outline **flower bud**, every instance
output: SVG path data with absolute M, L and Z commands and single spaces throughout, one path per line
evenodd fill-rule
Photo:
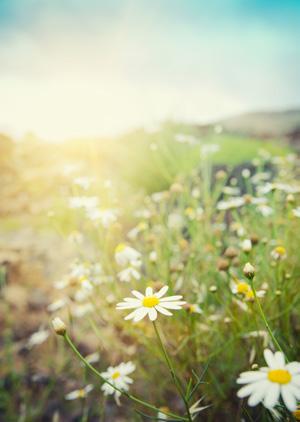
M 64 336 L 66 332 L 66 326 L 64 322 L 58 317 L 57 317 L 52 320 L 52 325 L 54 330 L 56 334 Z
M 245 276 L 249 279 L 253 279 L 255 274 L 255 269 L 249 262 L 247 263 L 246 263 L 243 269 L 243 272 Z

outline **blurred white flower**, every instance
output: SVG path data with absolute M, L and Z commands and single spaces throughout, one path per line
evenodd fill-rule
M 263 204 L 257 206 L 257 211 L 260 212 L 263 217 L 268 217 L 274 213 L 274 210 L 270 206 Z
M 71 392 L 66 395 L 65 398 L 67 400 L 83 399 L 87 397 L 88 394 L 92 391 L 94 387 L 92 384 L 88 384 L 88 385 L 81 389 L 78 389 Z
M 93 181 L 94 180 L 90 177 L 86 176 L 82 176 L 74 179 L 73 183 L 78 186 L 79 186 L 85 190 L 88 190 L 91 185 Z
M 247 253 L 251 251 L 252 249 L 252 243 L 250 239 L 244 239 L 241 244 L 241 247 L 243 251 Z
M 26 344 L 26 346 L 29 350 L 33 348 L 33 347 L 41 344 L 45 342 L 48 338 L 50 334 L 49 330 L 39 330 L 31 335 L 28 340 Z
M 118 265 L 123 266 L 132 265 L 130 266 L 140 267 L 141 265 L 141 253 L 139 252 L 135 249 L 123 243 L 121 243 L 116 247 L 115 252 L 115 259 Z
M 128 375 L 135 371 L 135 365 L 130 361 L 126 363 L 123 362 L 115 367 L 108 367 L 106 371 L 101 373 L 103 378 L 108 381 L 116 387 L 124 391 L 129 391 L 129 386 L 134 382 Z M 121 393 L 115 390 L 110 384 L 104 383 L 101 387 L 101 389 L 104 393 L 104 395 L 110 395 L 114 394 L 116 399 L 120 398 Z
M 90 210 L 93 209 L 98 206 L 99 201 L 98 197 L 92 196 L 74 196 L 69 198 L 69 207 L 75 209 L 82 208 L 86 210 Z
M 168 215 L 167 225 L 169 229 L 173 229 L 180 230 L 182 227 L 184 223 L 184 220 L 182 215 L 176 212 L 173 212 Z
M 118 278 L 121 282 L 129 282 L 133 279 L 138 280 L 140 280 L 141 276 L 139 272 L 135 267 L 129 266 L 129 267 L 121 271 L 117 274 Z
M 298 207 L 294 209 L 293 208 L 292 212 L 295 217 L 300 218 L 300 207 Z

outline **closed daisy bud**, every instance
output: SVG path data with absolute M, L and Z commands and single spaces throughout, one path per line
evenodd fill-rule
M 52 325 L 54 330 L 56 334 L 64 336 L 66 332 L 66 326 L 64 322 L 58 317 L 57 317 L 52 320 Z
M 232 247 L 229 247 L 225 250 L 224 255 L 226 257 L 232 259 L 238 256 L 239 252 L 236 248 Z
M 217 267 L 219 271 L 224 271 L 228 270 L 228 269 L 230 265 L 229 261 L 226 259 L 220 258 L 217 263 Z
M 215 293 L 217 290 L 217 286 L 214 285 L 210 287 L 209 290 L 211 293 Z
M 258 244 L 259 240 L 259 237 L 254 233 L 250 235 L 250 239 L 252 243 L 252 245 L 254 245 Z
M 255 269 L 249 262 L 247 263 L 246 263 L 243 269 L 243 272 L 245 276 L 249 279 L 253 279 L 255 274 Z
M 292 194 L 288 194 L 286 198 L 286 201 L 290 203 L 294 203 L 295 201 L 295 196 Z

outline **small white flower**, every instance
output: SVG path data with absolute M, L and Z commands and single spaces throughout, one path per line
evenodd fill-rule
M 117 274 L 118 277 L 121 282 L 129 282 L 133 279 L 138 280 L 140 280 L 141 276 L 138 270 L 135 268 L 131 266 L 121 271 Z
M 297 407 L 297 400 L 300 396 L 300 362 L 293 362 L 286 364 L 284 354 L 279 351 L 273 354 L 269 349 L 264 349 L 264 357 L 268 367 L 263 367 L 256 371 L 249 371 L 241 373 L 237 381 L 238 384 L 245 384 L 237 393 L 238 397 L 243 398 L 249 396 L 248 403 L 249 406 L 256 406 L 261 401 L 266 408 L 271 409 L 275 407 L 281 396 L 287 408 L 291 411 L 295 411 Z
M 66 400 L 74 400 L 79 398 L 83 399 L 87 397 L 88 394 L 92 391 L 94 387 L 92 384 L 88 384 L 88 385 L 81 389 L 75 390 L 67 394 L 65 397 Z
M 124 391 L 129 391 L 129 385 L 133 383 L 133 381 L 128 375 L 135 371 L 135 365 L 130 361 L 126 363 L 122 362 L 122 363 L 115 367 L 108 367 L 106 371 L 101 373 L 103 378 L 108 381 L 116 387 Z M 104 395 L 109 395 L 114 394 L 117 400 L 121 393 L 115 390 L 110 384 L 104 383 L 101 387 L 101 389 L 104 393 Z
M 182 301 L 181 302 L 182 296 L 180 295 L 165 297 L 162 296 L 168 291 L 168 286 L 164 286 L 156 293 L 154 293 L 152 288 L 147 286 L 146 290 L 145 295 L 137 291 L 133 290 L 132 293 L 135 298 L 125 298 L 123 302 L 118 303 L 116 307 L 119 310 L 133 309 L 135 310 L 125 317 L 125 320 L 133 319 L 134 322 L 137 322 L 144 318 L 147 314 L 151 321 L 156 320 L 159 312 L 167 316 L 171 316 L 173 314 L 168 309 L 180 310 L 186 302 Z
M 123 266 L 123 267 L 129 265 L 137 267 L 141 267 L 141 253 L 136 250 L 133 248 L 123 243 L 121 243 L 116 247 L 115 252 L 115 259 L 118 265 Z

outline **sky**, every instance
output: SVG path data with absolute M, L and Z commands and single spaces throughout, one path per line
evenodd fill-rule
M 148 127 L 166 118 L 190 122 L 205 122 L 248 111 L 292 108 L 300 106 L 300 51 L 299 47 L 300 31 L 300 1 L 294 0 L 129 0 L 0 0 L 0 130 L 18 137 L 30 131 L 47 140 L 62 140 L 70 138 L 111 136 L 142 126 Z

